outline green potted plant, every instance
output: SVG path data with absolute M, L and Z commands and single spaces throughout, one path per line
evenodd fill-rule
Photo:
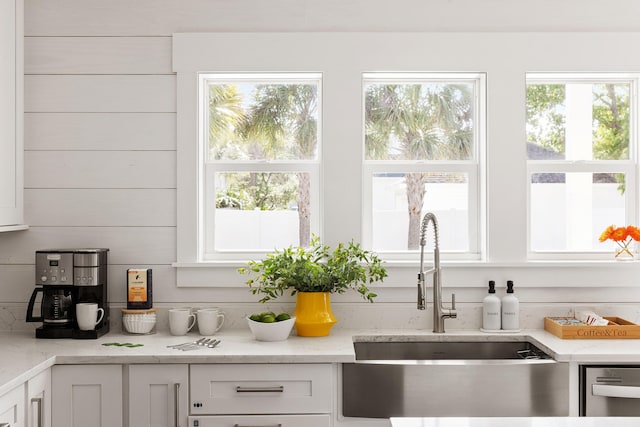
M 296 296 L 295 325 L 298 336 L 326 336 L 336 320 L 331 311 L 330 300 L 330 293 L 344 293 L 351 289 L 359 294 L 366 300 L 372 303 L 377 295 L 370 290 L 368 286 L 385 278 L 387 273 L 380 258 L 372 252 L 362 249 L 360 245 L 352 241 L 347 244 L 340 243 L 333 251 L 329 246 L 321 244 L 319 237 L 313 235 L 309 247 L 289 247 L 266 255 L 264 259 L 257 261 L 250 261 L 247 266 L 239 269 L 239 273 L 251 275 L 246 284 L 250 286 L 252 294 L 262 296 L 259 301 L 263 303 L 288 293 Z

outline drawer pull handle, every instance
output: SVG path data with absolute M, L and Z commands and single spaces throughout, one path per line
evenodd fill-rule
M 633 398 L 637 399 L 640 398 L 640 387 L 628 386 L 601 385 L 597 384 L 592 384 L 592 394 L 595 396 L 613 397 L 628 398 Z
M 236 392 L 238 393 L 249 392 L 263 392 L 280 393 L 284 392 L 284 386 L 251 387 L 247 387 L 237 386 L 236 388 Z
M 43 406 L 42 408 L 43 403 L 43 399 L 41 398 L 32 398 L 31 401 L 31 405 L 36 404 L 38 405 L 38 407 L 36 419 L 37 423 L 37 427 L 43 427 Z
M 282 427 L 282 424 L 262 425 L 260 426 L 256 425 L 257 426 L 250 425 L 252 426 L 246 425 L 234 424 L 234 427 Z
M 180 417 L 179 413 L 180 399 L 180 383 L 175 383 L 174 386 L 174 426 L 176 427 L 180 427 Z

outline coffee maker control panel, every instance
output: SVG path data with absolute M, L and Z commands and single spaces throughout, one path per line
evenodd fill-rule
M 75 281 L 74 284 L 76 286 L 96 286 L 102 283 L 100 276 L 100 269 L 97 267 L 75 267 L 74 270 Z
M 73 253 L 69 252 L 68 253 L 61 252 L 57 253 L 36 253 L 36 279 L 36 285 L 59 285 L 64 286 L 73 285 L 74 281 L 74 276 Z

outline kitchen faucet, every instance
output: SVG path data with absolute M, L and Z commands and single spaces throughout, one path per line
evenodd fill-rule
M 442 306 L 442 291 L 440 261 L 438 224 L 436 216 L 430 212 L 424 215 L 421 225 L 420 236 L 420 269 L 418 275 L 418 295 L 417 308 L 420 310 L 426 310 L 425 297 L 426 290 L 425 279 L 425 274 L 433 274 L 433 303 L 434 307 L 433 314 L 433 333 L 444 333 L 444 318 L 457 318 L 457 313 L 455 309 L 455 294 L 452 294 L 452 302 L 450 310 Z M 434 264 L 432 268 L 424 272 L 424 248 L 426 244 L 426 234 L 430 221 L 433 225 L 434 235 Z

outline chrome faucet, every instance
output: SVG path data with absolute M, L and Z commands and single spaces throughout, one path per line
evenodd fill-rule
M 438 223 L 436 217 L 432 212 L 425 214 L 422 220 L 420 234 L 420 269 L 418 275 L 418 303 L 417 307 L 420 311 L 426 309 L 425 295 L 426 291 L 425 279 L 425 275 L 429 274 L 433 274 L 433 303 L 434 307 L 433 314 L 433 333 L 444 333 L 444 318 L 457 318 L 457 313 L 455 309 L 455 294 L 452 294 L 452 303 L 450 309 L 443 307 L 442 300 L 441 270 L 440 265 L 439 242 Z M 430 221 L 433 225 L 434 233 L 434 264 L 432 268 L 424 272 L 424 248 L 426 244 L 426 234 Z

